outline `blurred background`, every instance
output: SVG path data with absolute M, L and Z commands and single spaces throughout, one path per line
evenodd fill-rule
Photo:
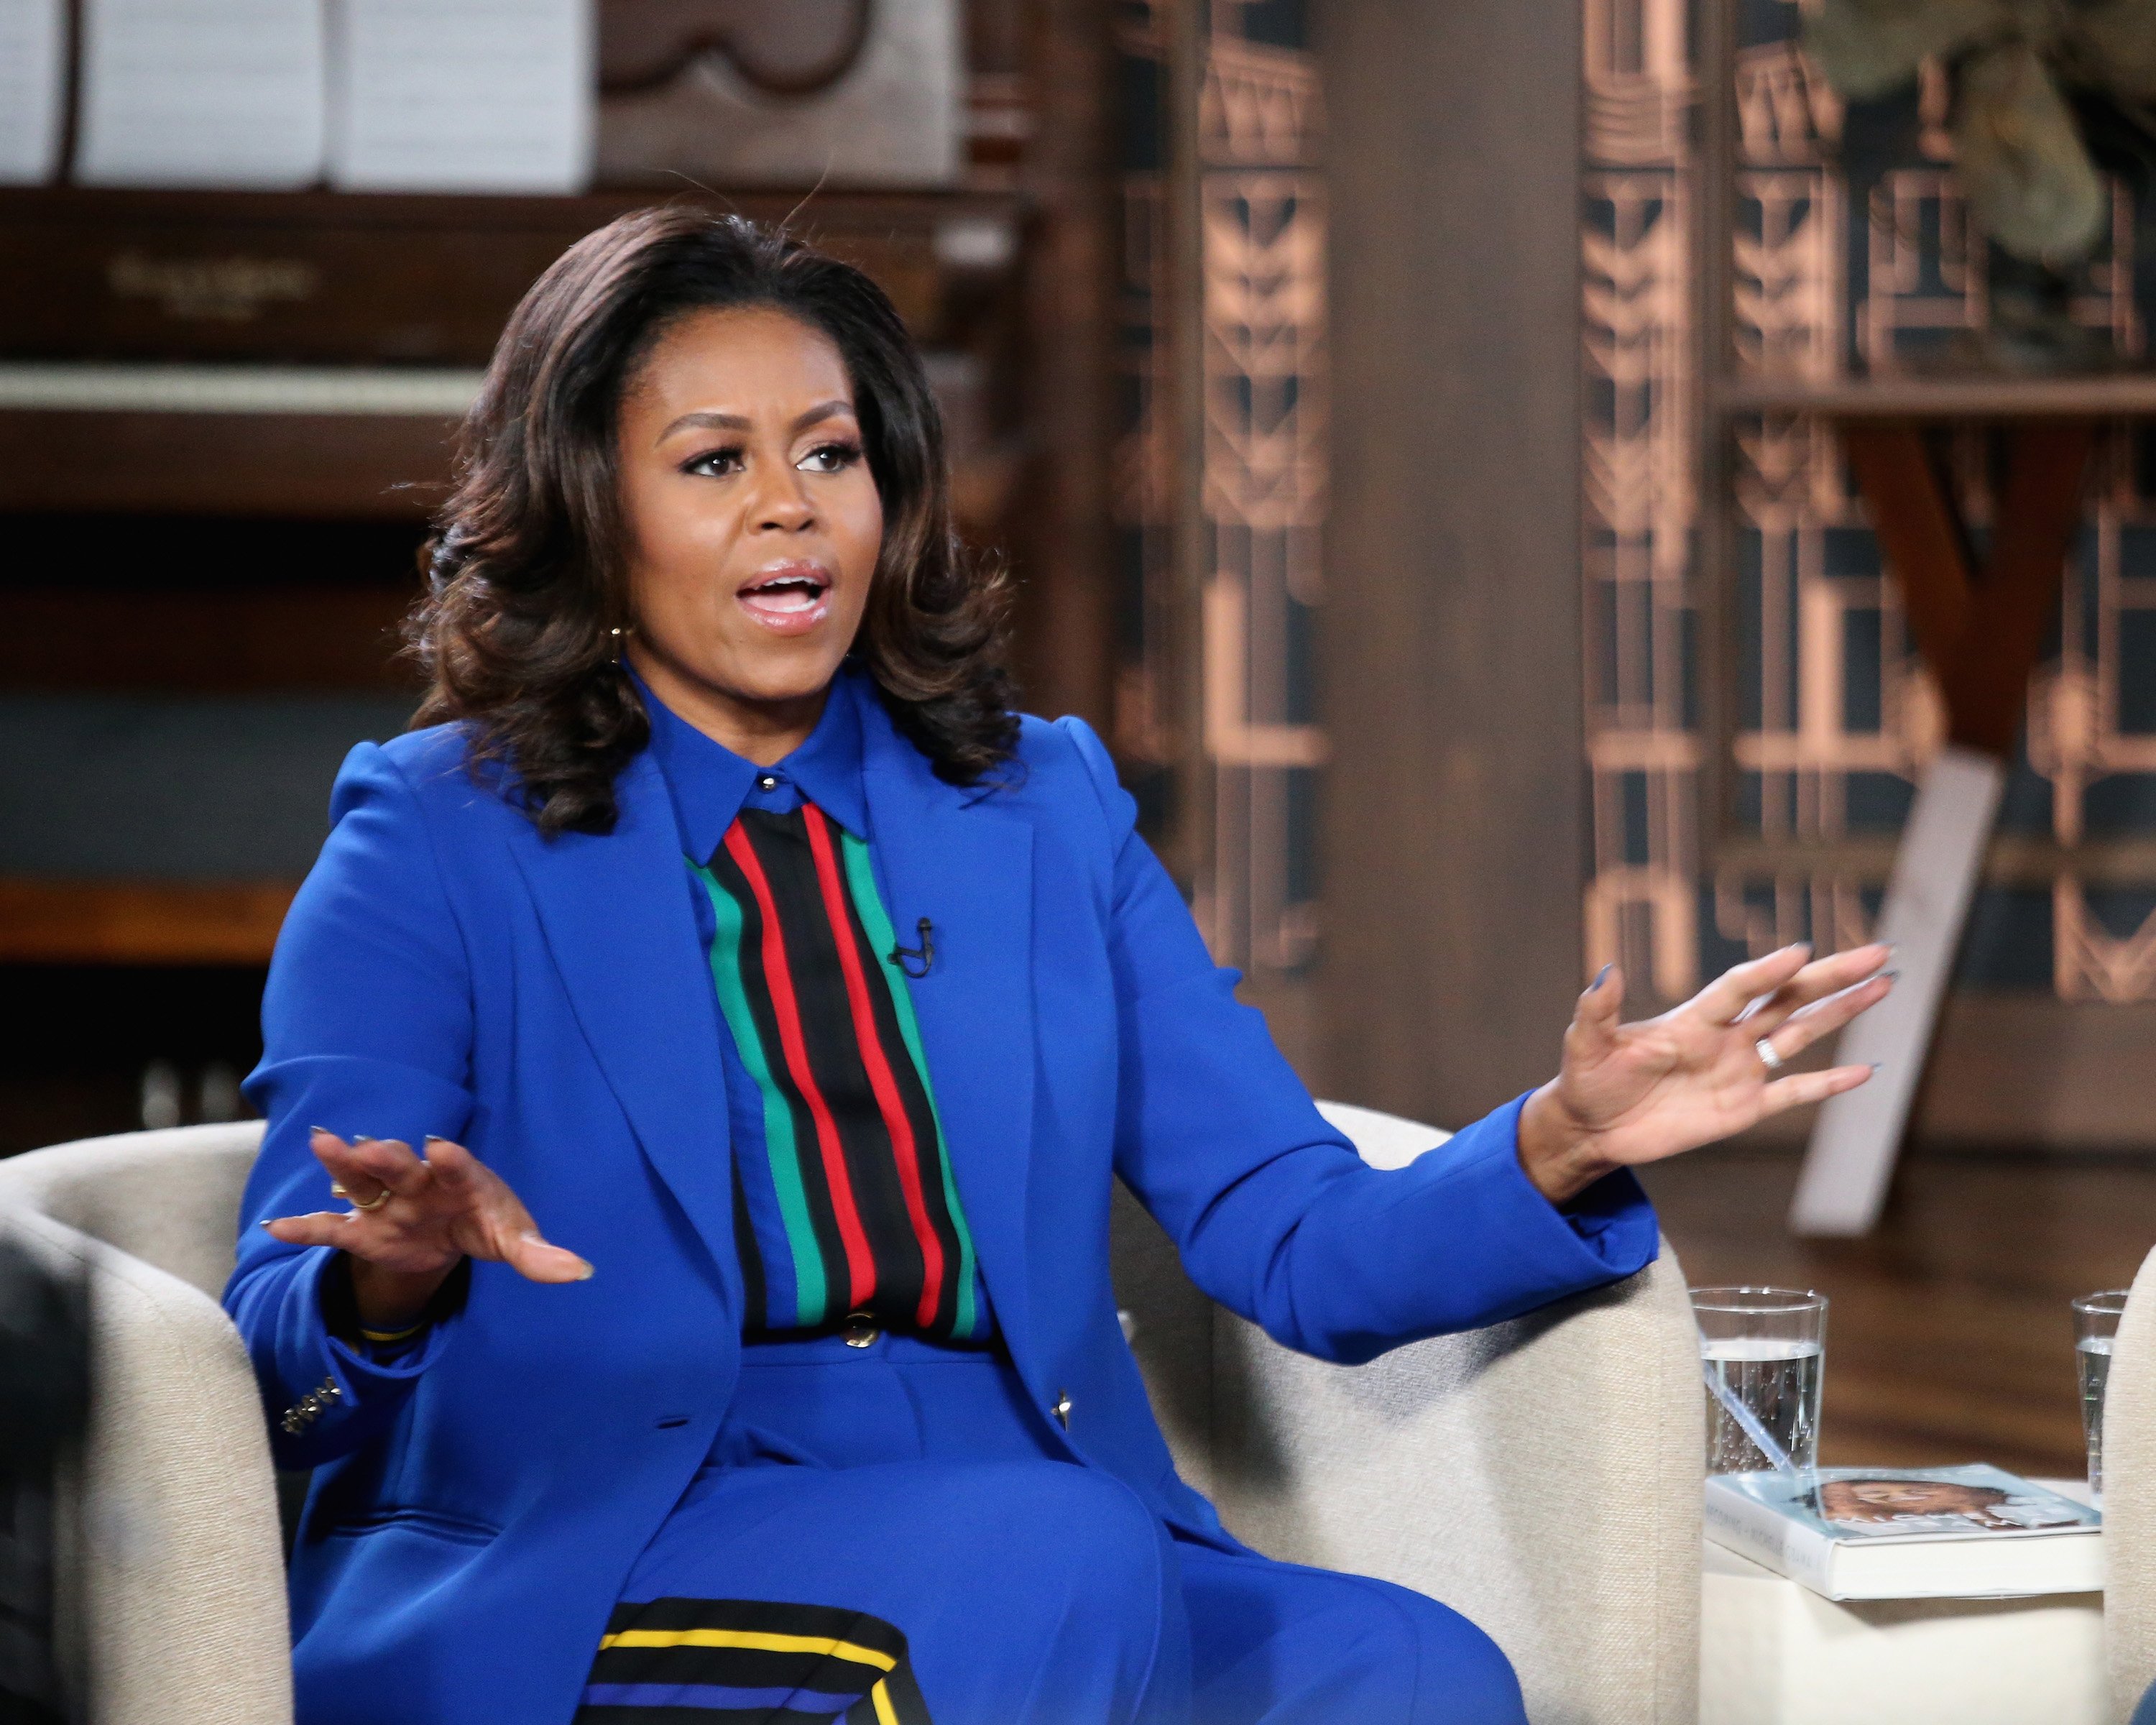
M 2104 429 L 1887 1228 L 1853 1244 L 1792 1241 L 1780 1224 L 1805 1121 L 1670 1170 L 1654 1189 L 1693 1279 L 1816 1283 L 1844 1301 L 1825 1458 L 2078 1466 L 2064 1297 L 2126 1277 L 2155 1232 L 2156 964 L 2156 479 L 2141 368 L 2156 287 L 2137 105 L 2061 46 L 2052 131 L 2077 228 L 2030 236 L 1957 127 L 1980 83 L 1950 32 L 1883 71 L 1810 54 L 1791 0 L 0 0 L 0 1153 L 131 1127 L 234 1117 L 279 918 L 323 836 L 327 787 L 347 747 L 400 730 L 417 697 L 395 636 L 461 413 L 510 305 L 565 245 L 622 211 L 668 198 L 782 220 L 877 277 L 921 339 L 951 425 L 963 528 L 1017 578 L 1016 660 L 1028 706 L 1098 726 L 1213 944 L 1318 1092 L 1455 1125 L 1547 1077 L 1573 994 L 1604 959 L 1623 963 L 1637 1014 L 1784 941 L 1867 939 L 1917 778 L 1946 725 L 1830 422 L 1851 393 L 1945 373 L 1988 379 L 1995 419 L 2030 390 L 2090 388 Z M 1997 432 L 1972 421 L 1934 439 L 1979 544 L 1994 500 Z M 1921 1334 L 1938 1384 L 1901 1363 L 1866 1389 L 1861 1337 Z

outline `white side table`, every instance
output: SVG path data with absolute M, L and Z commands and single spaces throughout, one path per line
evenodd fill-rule
M 2059 1594 L 2013 1599 L 1924 1599 L 1834 1602 L 1709 1540 L 1704 1553 L 1700 1725 L 2105 1725 L 2107 1707 L 2101 1594 Z

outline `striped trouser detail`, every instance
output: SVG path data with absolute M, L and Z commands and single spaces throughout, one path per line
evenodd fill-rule
M 880 1618 L 844 1609 L 758 1601 L 668 1598 L 616 1605 L 593 1666 L 575 1725 L 931 1725 L 930 1716 L 912 1676 L 904 1633 Z

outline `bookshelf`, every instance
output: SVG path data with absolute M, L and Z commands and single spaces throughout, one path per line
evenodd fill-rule
M 395 662 L 395 622 L 417 588 L 412 558 L 424 521 L 449 482 L 454 426 L 475 393 L 495 331 L 530 280 L 580 234 L 652 198 L 631 191 L 560 198 L 131 192 L 56 187 L 0 192 L 0 512 L 21 552 L 0 587 L 0 700 L 45 694 L 311 699 L 339 689 L 415 693 Z M 1026 259 L 1036 208 L 1023 193 L 963 192 L 821 198 L 796 226 L 877 277 L 931 352 L 953 432 L 955 504 L 967 536 L 1027 561 L 1029 523 L 1014 509 L 1029 477 Z M 0 963 L 264 964 L 296 877 L 65 876 L 0 867 Z M 217 542 L 232 539 L 234 561 L 275 559 L 280 536 L 305 526 L 309 544 L 371 530 L 368 549 L 331 579 L 234 579 Z M 762 219 L 783 219 L 799 200 L 763 194 L 710 200 Z

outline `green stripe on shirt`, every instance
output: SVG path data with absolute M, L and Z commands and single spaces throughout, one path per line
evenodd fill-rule
M 844 866 L 852 896 L 891 995 L 901 1033 L 926 1096 L 935 1126 L 943 1194 L 958 1244 L 957 1303 L 952 1334 L 957 1337 L 973 1337 L 977 1329 L 975 1252 L 957 1189 L 948 1145 L 905 976 L 893 954 L 898 942 L 876 887 L 866 843 L 842 827 L 839 829 Z
M 690 860 L 689 865 L 709 896 L 717 926 L 709 956 L 719 1003 L 742 1059 L 757 1084 L 762 1101 L 767 1153 L 794 1268 L 798 1324 L 803 1328 L 817 1327 L 829 1317 L 829 1296 L 821 1251 L 808 1209 L 793 1115 L 775 1081 L 740 978 L 745 925 L 741 907 L 706 868 Z

